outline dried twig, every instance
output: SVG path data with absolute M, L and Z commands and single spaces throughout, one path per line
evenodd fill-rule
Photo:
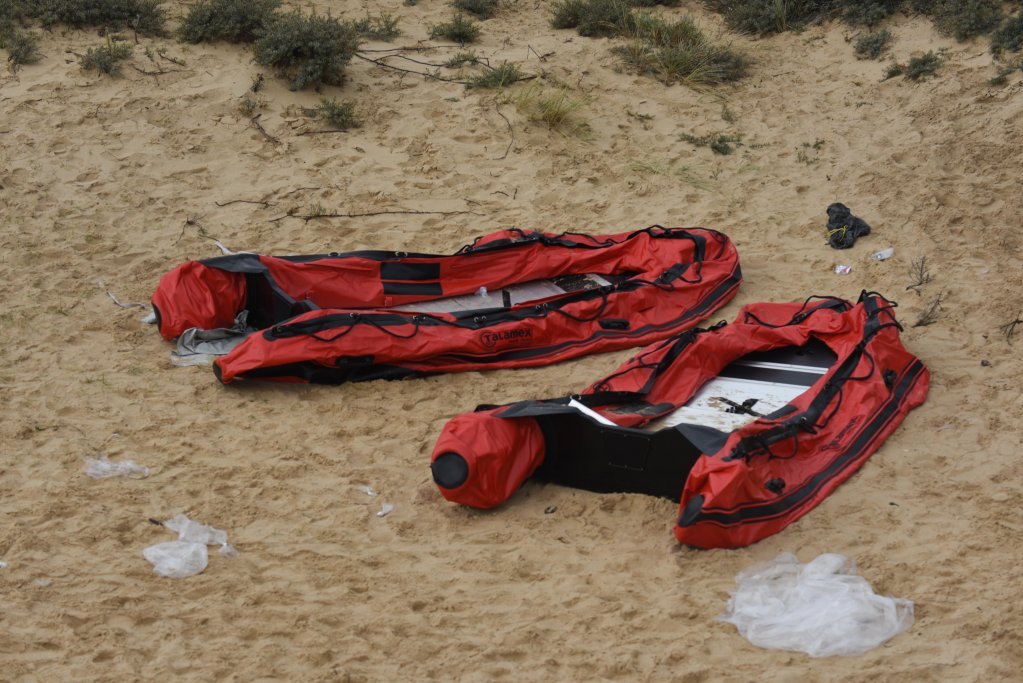
M 162 51 L 158 50 L 157 53 L 160 57 L 168 61 L 181 66 L 185 66 L 185 62 L 169 56 Z
M 451 211 L 396 210 L 385 210 L 379 211 L 360 213 L 337 213 L 287 214 L 271 219 L 270 222 L 277 222 L 287 218 L 292 218 L 301 219 L 307 222 L 319 218 L 352 218 L 385 215 L 451 215 L 470 214 L 480 216 L 486 215 L 481 213 L 467 210 Z
M 462 49 L 463 45 L 454 44 L 449 45 L 419 46 L 408 46 L 391 48 L 373 49 L 361 49 L 360 52 L 369 53 L 395 52 L 408 51 L 425 51 L 441 49 L 448 49 L 455 48 Z
M 547 58 L 555 54 L 555 52 L 553 51 L 542 54 L 537 53 L 535 49 L 528 45 L 527 46 L 527 59 L 529 52 L 537 56 L 538 60 L 542 62 L 546 62 Z
M 283 197 L 281 198 L 290 196 L 300 191 L 309 190 L 317 190 L 322 189 L 322 186 L 318 186 L 312 187 L 300 187 L 290 191 L 280 196 Z
M 494 159 L 495 160 L 502 160 L 506 158 L 511 150 L 515 140 L 514 131 L 513 127 L 510 121 L 501 111 L 499 107 L 499 103 L 495 103 L 495 108 L 497 112 L 506 122 L 511 138 L 503 155 Z
M 919 288 L 932 281 L 932 277 L 927 262 L 927 255 L 912 260 L 910 272 L 913 282 L 905 288 L 908 290 L 913 290 L 920 294 Z
M 1023 324 L 1023 312 L 1021 312 L 1016 314 L 1015 319 L 1001 326 L 1000 330 L 1006 338 L 1007 341 L 1011 343 L 1014 334 L 1017 326 Z
M 298 136 L 314 135 L 321 134 L 345 133 L 350 131 L 347 129 L 327 129 L 323 130 L 319 130 L 303 131 L 296 134 Z
M 259 121 L 261 114 L 258 114 L 250 119 L 250 124 L 270 142 L 275 145 L 280 145 L 281 141 L 268 133 Z
M 922 327 L 930 325 L 937 321 L 941 304 L 945 294 L 943 289 L 937 296 L 932 299 L 928 306 L 920 315 L 912 327 Z
M 437 80 L 465 85 L 467 81 L 444 77 L 439 75 L 427 73 L 406 69 L 389 64 L 382 60 L 394 55 L 387 55 L 379 59 L 375 59 L 355 53 L 355 57 L 382 67 L 405 73 L 415 74 L 431 80 Z
M 175 73 L 183 71 L 179 69 L 166 70 L 162 69 L 155 71 L 149 71 L 133 65 L 132 66 L 135 70 L 142 74 L 150 76 L 155 76 L 164 75 L 170 73 Z
M 215 203 L 218 207 L 224 207 L 238 203 L 242 203 L 262 205 L 264 209 L 274 205 L 272 203 L 264 200 L 253 200 L 235 199 L 222 203 L 216 200 Z

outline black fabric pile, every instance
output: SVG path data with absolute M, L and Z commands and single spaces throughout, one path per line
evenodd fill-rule
M 848 207 L 840 203 L 834 203 L 827 207 L 827 213 L 829 217 L 827 225 L 827 238 L 830 246 L 836 249 L 846 249 L 852 247 L 859 237 L 870 234 L 871 228 L 865 221 L 853 215 Z

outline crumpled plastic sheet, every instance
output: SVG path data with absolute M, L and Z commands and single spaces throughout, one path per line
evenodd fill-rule
M 773 560 L 755 566 L 738 573 L 736 588 L 721 619 L 736 626 L 739 632 L 753 644 L 764 648 L 797 651 L 816 657 L 863 654 L 910 627 L 913 622 L 913 603 L 909 600 L 877 595 L 867 581 L 856 574 L 854 563 L 841 554 L 826 553 L 804 565 L 792 553 L 783 553 Z
M 237 315 L 232 327 L 207 330 L 199 328 L 188 328 L 178 338 L 175 349 L 171 351 L 171 363 L 177 366 L 188 366 L 207 365 L 217 358 L 227 354 L 246 339 L 251 334 L 257 330 L 247 324 L 248 310 L 243 310 Z
M 129 459 L 115 462 L 109 461 L 106 455 L 100 455 L 96 457 L 84 457 L 85 464 L 84 469 L 85 474 L 93 478 L 100 479 L 121 476 L 126 476 L 131 478 L 140 479 L 148 477 L 151 472 L 147 467 L 140 465 Z
M 154 572 L 161 576 L 172 578 L 183 578 L 201 573 L 208 565 L 208 554 L 207 545 L 220 545 L 219 554 L 226 557 L 234 557 L 238 555 L 238 551 L 228 543 L 227 532 L 189 519 L 185 514 L 180 514 L 162 523 L 165 528 L 178 533 L 179 537 L 177 541 L 165 542 L 148 547 L 143 552 L 144 557 L 154 565 Z

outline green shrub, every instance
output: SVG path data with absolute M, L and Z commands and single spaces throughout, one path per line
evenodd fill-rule
M 386 13 L 384 13 L 376 17 L 372 17 L 368 15 L 364 18 L 353 22 L 353 28 L 360 37 L 370 40 L 390 41 L 401 35 L 401 31 L 397 26 L 399 18 Z
M 0 48 L 8 51 L 8 61 L 15 67 L 36 62 L 39 58 L 38 45 L 38 37 L 33 33 L 15 29 L 4 30 L 0 29 Z
M 904 0 L 843 0 L 838 0 L 837 5 L 844 5 L 841 10 L 841 16 L 848 24 L 855 25 L 874 26 L 883 20 L 899 11 L 904 4 Z
M 34 11 L 45 28 L 58 24 L 62 24 L 75 28 L 81 28 L 97 26 L 112 30 L 131 29 L 143 35 L 165 36 L 164 24 L 166 16 L 161 4 L 161 0 L 35 0 Z
M 16 24 L 22 24 L 30 18 L 37 14 L 37 10 L 30 4 L 28 0 L 0 0 L 0 34 L 8 33 L 13 29 Z
M 747 73 L 749 61 L 745 55 L 730 48 L 711 43 L 691 18 L 686 17 L 674 22 L 668 22 L 658 17 L 646 14 L 639 14 L 633 18 L 633 26 L 631 34 L 636 40 L 629 44 L 612 49 L 624 62 L 641 73 L 649 73 L 665 83 L 684 82 L 693 85 L 711 85 L 737 80 Z
M 994 54 L 999 54 L 1003 51 L 1017 52 L 1023 49 L 1023 12 L 1007 19 L 995 32 L 992 37 L 992 42 L 991 49 Z
M 659 5 L 673 7 L 680 6 L 681 0 L 630 0 L 630 4 L 637 7 L 651 7 Z
M 97 48 L 89 48 L 86 53 L 81 59 L 81 67 L 86 70 L 95 70 L 108 75 L 116 75 L 120 73 L 120 62 L 129 58 L 132 54 L 132 46 L 126 43 L 115 43 L 109 40 L 106 44 Z
M 578 35 L 592 37 L 612 37 L 633 32 L 635 19 L 627 0 L 560 0 L 555 6 L 551 24 L 555 28 L 576 28 Z
M 887 80 L 903 74 L 905 71 L 905 66 L 897 62 L 893 61 L 886 70 L 885 75 L 883 80 Z
M 941 64 L 942 60 L 941 56 L 931 51 L 924 55 L 910 59 L 905 69 L 905 77 L 917 82 L 927 76 L 934 75 L 937 71 Z
M 481 74 L 470 77 L 466 84 L 466 89 L 490 89 L 506 87 L 520 80 L 523 76 L 523 74 L 516 65 L 505 62 L 498 66 L 487 70 Z
M 258 64 L 274 68 L 283 77 L 289 80 L 289 88 L 296 90 L 310 86 L 317 87 L 322 84 L 341 85 L 345 68 L 357 49 L 358 37 L 352 26 L 329 16 L 305 15 L 297 11 L 279 15 L 266 28 L 254 45 L 255 59 Z
M 438 24 L 431 27 L 430 37 L 436 39 L 442 38 L 461 44 L 473 43 L 478 39 L 480 32 L 478 24 L 467 18 L 464 14 L 456 12 L 453 16 L 451 21 L 445 24 Z
M 443 66 L 450 68 L 459 68 L 463 66 L 472 66 L 480 62 L 479 57 L 472 51 L 466 52 L 459 52 L 445 62 Z
M 965 40 L 971 37 L 987 33 L 995 29 L 1002 20 L 1001 0 L 913 0 L 913 8 L 922 13 L 932 16 L 939 30 L 954 37 L 958 40 Z
M 721 155 L 726 155 L 731 154 L 734 150 L 734 146 L 741 144 L 741 137 L 734 135 L 727 135 L 723 133 L 713 133 L 703 136 L 696 136 L 684 133 L 679 136 L 680 140 L 684 141 L 699 147 L 707 146 L 715 153 Z
M 481 19 L 485 20 L 491 18 L 497 12 L 498 0 L 453 0 L 452 5 L 458 10 L 470 13 Z
M 341 130 L 346 130 L 360 127 L 361 123 L 356 116 L 353 103 L 347 102 L 341 103 L 334 99 L 322 98 L 316 112 L 318 117 L 334 128 Z
M 179 36 L 185 41 L 191 43 L 209 42 L 222 40 L 230 42 L 243 42 L 247 43 L 255 41 L 273 19 L 280 4 L 280 0 L 199 0 L 196 4 L 192 5 L 178 30 Z
M 813 19 L 824 15 L 831 7 L 831 0 L 711 0 L 707 3 L 714 9 L 722 13 L 729 27 L 740 32 L 762 35 L 781 32 L 800 27 Z
M 888 29 L 883 30 L 861 36 L 856 42 L 855 47 L 855 52 L 858 57 L 863 58 L 878 59 L 881 55 L 890 45 L 892 41 L 892 34 Z
M 558 29 L 576 28 L 581 23 L 587 4 L 586 0 L 558 0 L 553 9 L 553 15 L 550 23 L 553 28 Z

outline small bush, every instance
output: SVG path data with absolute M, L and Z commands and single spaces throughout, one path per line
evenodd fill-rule
M 347 102 L 342 103 L 332 99 L 322 98 L 316 112 L 318 117 L 334 128 L 341 130 L 346 130 L 360 127 L 361 123 L 356 116 L 353 103 Z
M 438 24 L 431 27 L 430 37 L 436 39 L 445 39 L 462 44 L 472 43 L 476 41 L 481 33 L 478 24 L 467 18 L 461 13 L 455 13 L 451 21 L 445 24 Z
M 242 42 L 247 43 L 255 41 L 274 17 L 280 5 L 280 0 L 199 0 L 196 4 L 192 5 L 177 32 L 184 41 L 191 43 L 209 42 L 222 40 L 230 42 Z
M 995 29 L 1002 20 L 1001 0 L 934 0 L 929 2 L 924 0 L 913 0 L 913 7 L 918 11 L 932 16 L 939 30 L 961 41 L 977 35 L 988 33 Z
M 713 133 L 703 136 L 696 136 L 684 133 L 679 136 L 680 140 L 684 141 L 699 147 L 705 146 L 710 148 L 715 154 L 726 155 L 731 154 L 734 150 L 734 146 L 741 145 L 741 136 L 727 135 L 723 133 Z
M 676 7 L 680 5 L 681 0 L 630 0 L 630 4 L 637 7 L 651 7 L 661 5 L 671 7 Z
M 6 32 L 0 30 L 0 49 L 8 50 L 8 61 L 15 67 L 36 62 L 39 58 L 38 41 L 36 34 L 26 31 L 12 29 Z
M 887 50 L 891 43 L 893 38 L 891 32 L 884 28 L 883 30 L 861 36 L 856 42 L 855 47 L 855 52 L 858 57 L 863 58 L 877 59 Z
M 727 47 L 716 45 L 708 41 L 696 24 L 688 17 L 670 23 L 660 18 L 645 14 L 639 14 L 633 18 L 632 35 L 639 40 L 612 49 L 624 62 L 641 73 L 649 73 L 666 83 L 684 82 L 693 85 L 712 85 L 737 80 L 747 73 L 749 61 L 744 55 Z
M 470 13 L 481 19 L 485 20 L 491 18 L 497 12 L 498 0 L 453 0 L 452 5 L 458 10 Z
M 384 13 L 376 17 L 367 16 L 363 19 L 353 22 L 353 28 L 360 37 L 370 40 L 390 41 L 401 35 L 401 31 L 397 26 L 399 18 L 390 14 Z
M 997 55 L 1004 51 L 1017 52 L 1023 49 L 1023 12 L 1007 19 L 993 34 L 991 48 L 992 52 Z
M 892 62 L 887 69 L 883 80 L 887 80 L 903 74 L 904 74 L 905 70 L 905 66 L 897 62 Z
M 822 0 L 710 0 L 709 5 L 723 14 L 726 22 L 730 28 L 739 32 L 765 35 L 798 28 L 815 18 L 822 16 L 830 9 L 830 1 Z
M 840 14 L 846 22 L 852 25 L 874 26 L 883 20 L 899 11 L 904 4 L 904 0 L 848 0 L 840 1 L 836 4 L 845 4 Z
M 246 96 L 241 98 L 237 106 L 239 113 L 248 118 L 251 118 L 264 104 L 259 100 Z
M 910 59 L 905 70 L 905 77 L 914 81 L 918 81 L 927 76 L 931 76 L 935 74 L 940 66 L 942 61 L 941 56 L 931 51 L 924 55 Z
M 586 104 L 585 100 L 573 97 L 561 89 L 553 90 L 545 90 L 538 84 L 534 84 L 516 95 L 513 101 L 519 111 L 525 113 L 530 120 L 544 123 L 551 129 L 557 129 L 569 132 L 576 132 L 582 129 L 583 125 L 576 120 L 576 113 Z
M 1008 80 L 1008 76 L 1016 70 L 1016 66 L 1004 66 L 999 69 L 995 76 L 989 79 L 989 84 L 996 86 L 1005 85 Z
M 555 5 L 551 25 L 555 28 L 576 28 L 578 35 L 590 37 L 612 37 L 630 33 L 634 30 L 635 22 L 629 3 L 624 0 L 561 0 Z
M 498 66 L 490 69 L 481 74 L 470 77 L 466 84 L 466 89 L 487 89 L 502 88 L 512 84 L 520 80 L 523 76 L 523 74 L 516 65 L 505 62 Z
M 115 43 L 109 40 L 106 45 L 96 48 L 90 48 L 81 59 L 81 67 L 86 70 L 95 70 L 107 75 L 116 75 L 120 73 L 120 62 L 129 58 L 132 54 L 132 46 L 125 43 Z
M 81 28 L 98 26 L 111 30 L 131 29 L 143 35 L 162 36 L 166 34 L 164 27 L 166 16 L 161 4 L 161 0 L 35 0 L 35 13 L 45 28 L 60 23 L 75 28 Z
M 459 68 L 463 66 L 472 66 L 480 62 L 479 57 L 472 51 L 466 52 L 459 52 L 444 63 L 444 66 L 450 68 Z
M 285 78 L 289 80 L 289 88 L 296 90 L 310 86 L 317 87 L 322 84 L 341 85 L 345 68 L 357 49 L 358 37 L 352 26 L 329 16 L 305 15 L 297 11 L 280 15 L 267 27 L 254 46 L 256 63 L 274 68 Z

